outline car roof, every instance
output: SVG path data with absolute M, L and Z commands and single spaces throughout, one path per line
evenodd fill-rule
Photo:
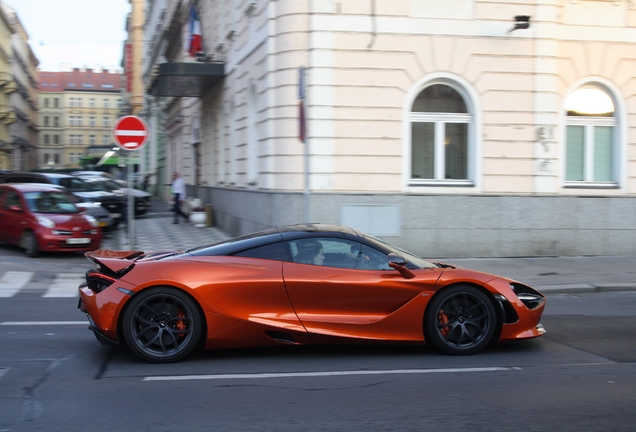
M 5 188 L 11 188 L 22 192 L 43 191 L 55 191 L 59 192 L 64 190 L 60 186 L 44 183 L 8 183 L 4 184 L 0 184 L 0 187 Z
M 351 228 L 343 226 L 330 224 L 311 223 L 309 224 L 301 224 L 281 226 L 222 241 L 218 243 L 189 250 L 188 253 L 195 255 L 223 255 L 235 253 L 239 251 L 285 240 L 285 241 L 311 237 L 324 236 L 331 236 L 346 237 L 358 240 L 362 239 L 361 235 Z
M 12 177 L 23 176 L 39 177 L 52 178 L 62 178 L 75 177 L 68 174 L 59 173 L 41 172 L 13 172 L 3 175 L 8 178 Z
M 300 224 L 281 226 L 276 228 L 281 234 L 288 233 L 297 233 L 301 232 L 306 233 L 339 233 L 360 236 L 356 231 L 349 227 L 332 224 L 316 223 L 308 223 L 306 224 Z

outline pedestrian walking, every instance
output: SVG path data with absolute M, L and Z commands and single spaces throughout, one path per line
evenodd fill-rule
M 174 202 L 173 209 L 174 213 L 174 217 L 173 224 L 178 224 L 180 216 L 184 218 L 187 222 L 190 218 L 181 210 L 181 206 L 186 195 L 185 182 L 181 176 L 179 172 L 174 172 L 173 177 L 172 190 Z
M 148 190 L 150 178 L 152 174 L 146 174 L 144 178 L 142 186 L 144 191 L 146 191 L 147 193 Z

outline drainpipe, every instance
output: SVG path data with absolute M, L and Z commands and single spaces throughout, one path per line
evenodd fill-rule
M 371 37 L 372 35 L 371 40 L 367 48 L 370 49 L 373 45 L 374 44 L 377 32 L 377 28 L 376 19 L 377 21 L 376 13 L 375 0 L 370 0 L 371 2 L 371 22 L 372 26 Z

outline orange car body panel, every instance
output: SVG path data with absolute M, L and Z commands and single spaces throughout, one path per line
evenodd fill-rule
M 341 341 L 395 342 L 420 343 L 424 342 L 423 321 L 427 306 L 437 291 L 455 283 L 468 283 L 480 287 L 494 295 L 502 295 L 517 306 L 519 321 L 503 325 L 500 340 L 536 337 L 542 334 L 536 327 L 545 305 L 532 310 L 527 309 L 510 288 L 508 279 L 465 269 L 437 268 L 414 270 L 415 278 L 407 279 L 396 270 L 355 270 L 317 266 L 263 259 L 228 256 L 189 256 L 158 260 L 142 258 L 136 262 L 126 259 L 123 251 L 120 256 L 107 254 L 99 260 L 119 270 L 131 265 L 143 266 L 143 271 L 132 271 L 97 295 L 85 286 L 80 288 L 81 301 L 98 329 L 108 338 L 118 341 L 117 326 L 130 295 L 125 291 L 136 292 L 150 287 L 167 286 L 179 288 L 190 294 L 200 306 L 205 316 L 207 328 L 206 348 L 223 348 L 280 344 L 265 332 L 281 331 L 291 335 L 298 344 Z M 100 250 L 92 254 L 99 257 Z

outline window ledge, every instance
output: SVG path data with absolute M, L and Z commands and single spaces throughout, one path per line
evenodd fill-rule
M 412 179 L 408 182 L 410 187 L 475 187 L 474 182 L 469 180 L 437 180 L 439 181 L 429 179 L 425 180 L 418 180 Z
M 621 187 L 617 183 L 613 182 L 566 182 L 563 187 L 566 188 L 592 189 L 618 189 Z

